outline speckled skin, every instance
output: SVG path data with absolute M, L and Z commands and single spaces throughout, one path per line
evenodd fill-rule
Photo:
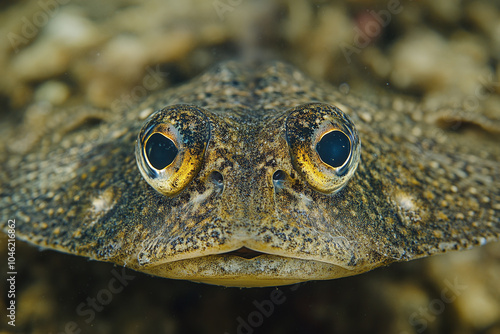
M 86 110 L 73 112 L 66 122 L 58 122 L 33 145 L 23 148 L 21 153 L 12 152 L 2 163 L 0 174 L 0 223 L 5 231 L 8 219 L 16 219 L 17 237 L 41 246 L 114 263 L 156 275 L 231 286 L 260 286 L 285 284 L 313 279 L 326 279 L 353 275 L 396 261 L 404 261 L 447 251 L 467 248 L 498 239 L 500 235 L 500 152 L 498 145 L 499 122 L 478 114 L 473 117 L 460 111 L 443 108 L 428 109 L 402 97 L 391 95 L 361 97 L 342 94 L 326 84 L 314 82 L 292 67 L 278 62 L 252 67 L 230 62 L 220 65 L 185 85 L 152 95 L 133 109 L 119 113 Z M 293 107 L 312 102 L 326 103 L 340 108 L 355 123 L 361 142 L 361 161 L 351 180 L 339 191 L 326 193 L 312 187 L 304 173 L 293 161 L 294 155 L 287 137 L 287 119 Z M 187 104 L 200 108 L 208 120 L 210 137 L 203 155 L 199 156 L 200 168 L 175 196 L 163 196 L 145 181 L 138 169 L 134 152 L 137 138 L 145 119 L 152 111 L 176 104 Z M 248 259 L 232 252 L 243 247 L 265 254 Z M 467 129 L 457 133 L 438 127 L 448 121 Z M 466 128 L 478 128 L 494 137 L 480 138 Z M 276 170 L 284 171 L 284 181 L 272 181 Z M 214 178 L 213 172 L 221 172 L 224 181 Z M 15 140 L 8 146 L 15 151 Z

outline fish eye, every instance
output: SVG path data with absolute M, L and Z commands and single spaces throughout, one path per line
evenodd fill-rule
M 178 153 L 178 150 L 173 141 L 162 134 L 158 133 L 154 133 L 146 140 L 145 151 L 145 155 L 148 161 L 152 167 L 158 170 L 162 170 L 173 162 Z
M 316 150 L 320 157 L 323 162 L 328 165 L 332 167 L 337 168 L 343 166 L 347 162 L 349 157 L 351 153 L 351 145 L 349 137 L 343 132 L 338 130 L 334 130 L 327 133 L 322 137 L 316 145 Z
M 286 136 L 293 167 L 314 190 L 327 194 L 332 194 L 342 189 L 353 176 L 360 160 L 360 149 L 361 145 L 356 128 L 348 116 L 335 106 L 321 103 L 309 103 L 291 109 L 286 120 Z
M 145 122 L 138 136 L 136 144 L 136 160 L 140 173 L 150 186 L 160 193 L 168 197 L 173 197 L 187 187 L 200 170 L 203 162 L 205 152 L 210 136 L 210 123 L 206 115 L 207 111 L 196 106 L 186 105 L 172 105 L 153 113 Z

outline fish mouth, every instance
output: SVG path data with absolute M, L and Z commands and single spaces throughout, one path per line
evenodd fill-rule
M 352 267 L 346 268 L 339 265 L 323 262 L 313 259 L 304 259 L 257 251 L 244 246 L 239 248 L 221 253 L 198 256 L 161 263 L 152 264 L 134 269 L 154 275 L 168 278 L 188 280 L 196 282 L 232 287 L 258 287 L 288 285 L 311 280 L 323 280 L 351 276 L 372 269 L 368 268 Z
M 220 255 L 224 255 L 235 256 L 247 259 L 251 259 L 267 254 L 262 252 L 256 251 L 246 247 L 241 247 L 241 248 L 231 251 L 225 253 L 221 253 Z

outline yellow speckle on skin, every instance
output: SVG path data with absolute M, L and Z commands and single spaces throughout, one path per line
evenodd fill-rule
M 92 213 L 94 217 L 101 214 L 104 214 L 112 208 L 115 202 L 115 195 L 114 191 L 110 188 L 108 188 L 97 196 L 92 199 L 92 208 L 91 206 Z
M 439 212 L 437 215 L 438 219 L 443 220 L 447 220 L 449 219 L 447 215 L 442 212 Z
M 431 191 L 426 190 L 425 192 L 424 190 L 423 196 L 424 194 L 424 198 L 431 200 L 432 200 L 436 197 L 435 196 Z
M 434 169 L 440 168 L 439 167 L 439 163 L 435 161 L 431 161 L 430 163 L 429 161 L 429 166 Z
M 397 203 L 400 208 L 406 211 L 414 211 L 418 208 L 415 204 L 414 198 L 410 195 L 406 193 L 402 192 L 400 192 L 396 194 L 395 199 Z
M 434 229 L 433 234 L 436 238 L 442 238 L 443 236 L 443 232 L 439 230 L 435 230 Z
M 410 183 L 414 185 L 420 185 L 420 182 L 416 179 L 414 178 L 410 178 Z

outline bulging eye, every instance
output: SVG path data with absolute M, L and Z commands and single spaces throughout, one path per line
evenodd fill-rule
M 346 114 L 336 107 L 319 103 L 311 103 L 292 108 L 286 120 L 286 136 L 294 168 L 307 182 L 312 188 L 320 192 L 331 194 L 336 192 L 343 188 L 354 174 L 360 159 L 360 141 L 355 127 Z
M 155 190 L 164 195 L 171 197 L 182 191 L 197 174 L 201 168 L 206 147 L 210 138 L 210 126 L 204 110 L 195 106 L 185 105 L 173 105 L 158 111 L 151 115 L 144 124 L 138 136 L 136 147 L 136 161 L 142 176 Z

